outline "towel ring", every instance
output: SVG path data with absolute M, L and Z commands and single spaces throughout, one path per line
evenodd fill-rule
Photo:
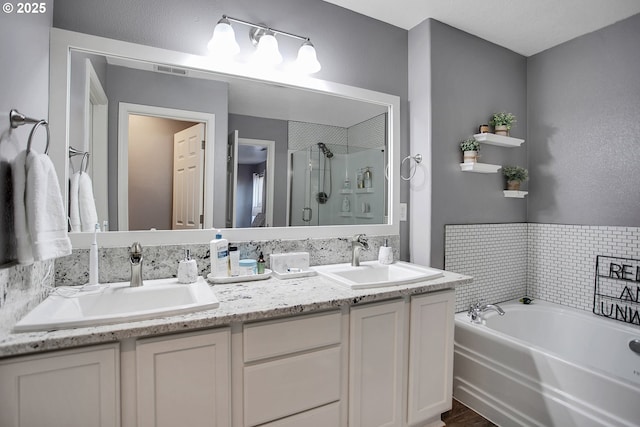
M 422 155 L 421 154 L 417 154 L 414 156 L 408 156 L 403 159 L 400 166 L 401 169 L 405 162 L 406 161 L 410 159 L 414 160 L 416 164 L 413 168 L 413 171 L 411 171 L 411 164 L 410 167 L 410 176 L 408 177 L 404 177 L 401 172 L 400 177 L 405 181 L 411 180 L 414 176 L 416 172 L 417 168 L 417 165 L 421 163 L 423 159 Z
M 28 139 L 27 148 L 27 152 L 31 152 L 31 148 L 33 136 L 37 128 L 41 125 L 45 126 L 46 134 L 46 144 L 44 152 L 46 154 L 48 154 L 49 145 L 50 141 L 50 136 L 48 122 L 45 120 L 39 120 L 33 127 L 29 135 Z

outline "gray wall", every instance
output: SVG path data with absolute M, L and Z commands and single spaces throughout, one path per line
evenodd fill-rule
M 216 144 L 214 149 L 216 177 L 221 169 L 223 176 L 226 169 L 227 120 L 228 88 L 226 83 L 199 79 L 192 79 L 157 73 L 114 66 L 107 66 L 107 94 L 109 101 L 109 215 L 110 224 L 117 225 L 117 156 L 118 110 L 120 102 L 142 104 L 160 107 L 181 109 L 215 114 L 215 132 Z M 224 224 L 224 203 L 214 203 L 214 224 Z M 223 182 L 216 181 L 214 192 L 224 200 L 225 188 Z
M 431 266 L 443 268 L 444 262 L 444 224 L 524 222 L 526 218 L 526 200 L 505 198 L 502 193 L 505 183 L 502 174 L 482 174 L 461 172 L 459 165 L 462 161 L 459 142 L 476 133 L 480 124 L 487 123 L 494 112 L 506 110 L 516 115 L 518 120 L 510 135 L 522 138 L 526 136 L 527 123 L 526 94 L 526 57 L 434 20 L 419 25 L 429 25 L 428 31 L 421 31 L 422 36 L 430 34 L 424 43 L 429 44 L 431 83 L 431 135 L 432 171 Z M 481 145 L 481 162 L 502 165 L 514 164 L 526 166 L 526 145 L 519 148 L 504 148 Z M 411 53 L 416 55 L 420 52 L 416 49 Z M 415 241 L 421 237 L 413 235 Z M 414 46 L 419 45 L 414 39 Z M 412 117 L 412 121 L 420 118 Z
M 0 33 L 3 41 L 0 45 L 0 56 L 3 60 L 0 69 L 0 266 L 15 258 L 15 235 L 13 231 L 13 211 L 11 184 L 8 177 L 10 175 L 9 162 L 19 150 L 25 150 L 31 126 L 25 125 L 11 132 L 15 141 L 10 141 L 9 111 L 14 108 L 31 117 L 48 119 L 49 79 L 49 30 L 52 24 L 53 8 L 53 1 L 46 1 L 46 14 L 32 14 L 0 13 Z M 39 130 L 34 139 L 34 147 L 40 151 L 44 150 L 43 133 Z
M 531 222 L 623 226 L 640 226 L 640 13 L 626 20 L 545 51 L 528 59 L 528 96 L 529 118 L 528 145 L 531 177 L 527 219 Z
M 233 114 L 229 114 L 229 133 L 238 130 L 240 138 L 258 139 L 271 140 L 275 141 L 274 178 L 273 226 L 279 227 L 286 226 L 287 193 L 286 195 L 288 172 L 288 163 L 287 159 L 288 151 L 288 122 L 283 120 L 277 120 Z
M 323 67 L 315 76 L 319 78 L 396 95 L 401 98 L 401 156 L 408 154 L 407 53 L 407 31 L 322 1 L 314 0 L 187 0 L 179 2 L 167 0 L 141 0 L 133 2 L 129 0 L 56 0 L 54 14 L 54 27 L 201 55 L 206 54 L 206 44 L 211 36 L 214 25 L 223 13 L 254 22 L 263 22 L 275 28 L 311 37 Z M 299 45 L 297 41 L 282 37 L 280 43 L 284 57 L 295 57 Z M 401 258 L 408 259 L 408 227 L 404 222 L 401 226 Z M 243 37 L 238 39 L 244 52 L 250 51 L 248 38 Z M 408 201 L 408 184 L 402 183 L 401 200 Z M 224 168 L 218 167 L 216 175 L 224 178 Z

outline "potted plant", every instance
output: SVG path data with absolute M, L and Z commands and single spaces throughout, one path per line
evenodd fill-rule
M 463 155 L 464 163 L 475 163 L 477 162 L 479 147 L 479 143 L 474 138 L 470 137 L 461 142 L 460 145 L 461 151 L 463 151 Z
M 503 174 L 506 178 L 507 182 L 507 190 L 516 190 L 516 191 L 520 189 L 520 183 L 528 179 L 528 173 L 527 169 L 517 166 L 503 166 Z
M 498 112 L 500 113 L 495 113 L 489 123 L 494 127 L 495 134 L 499 135 L 508 136 L 512 125 L 516 123 L 516 118 L 513 114 L 505 112 Z

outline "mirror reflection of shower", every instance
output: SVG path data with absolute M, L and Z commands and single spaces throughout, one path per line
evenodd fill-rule
M 322 142 L 318 142 L 317 145 L 323 156 L 319 161 L 320 165 L 321 165 L 319 170 L 320 178 L 319 177 L 320 187 L 318 192 L 316 195 L 316 201 L 320 204 L 325 204 L 331 196 L 332 190 L 332 183 L 331 160 L 334 156 L 333 152 Z
M 292 226 L 331 225 L 382 224 L 387 221 L 387 195 L 384 171 L 387 161 L 385 116 L 381 115 L 346 127 L 329 126 L 315 123 L 299 122 L 289 122 L 288 128 L 290 177 L 289 182 L 288 213 L 288 224 Z

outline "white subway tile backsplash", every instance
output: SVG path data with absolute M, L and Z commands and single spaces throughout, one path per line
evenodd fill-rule
M 589 311 L 592 311 L 596 255 L 640 259 L 640 228 L 634 227 L 596 226 L 552 224 L 518 223 L 514 224 L 491 224 L 447 225 L 445 235 L 445 269 L 474 276 L 474 282 L 464 288 L 457 288 L 456 311 L 465 310 L 471 302 L 479 299 L 489 302 L 497 302 L 518 297 L 523 295 Z

